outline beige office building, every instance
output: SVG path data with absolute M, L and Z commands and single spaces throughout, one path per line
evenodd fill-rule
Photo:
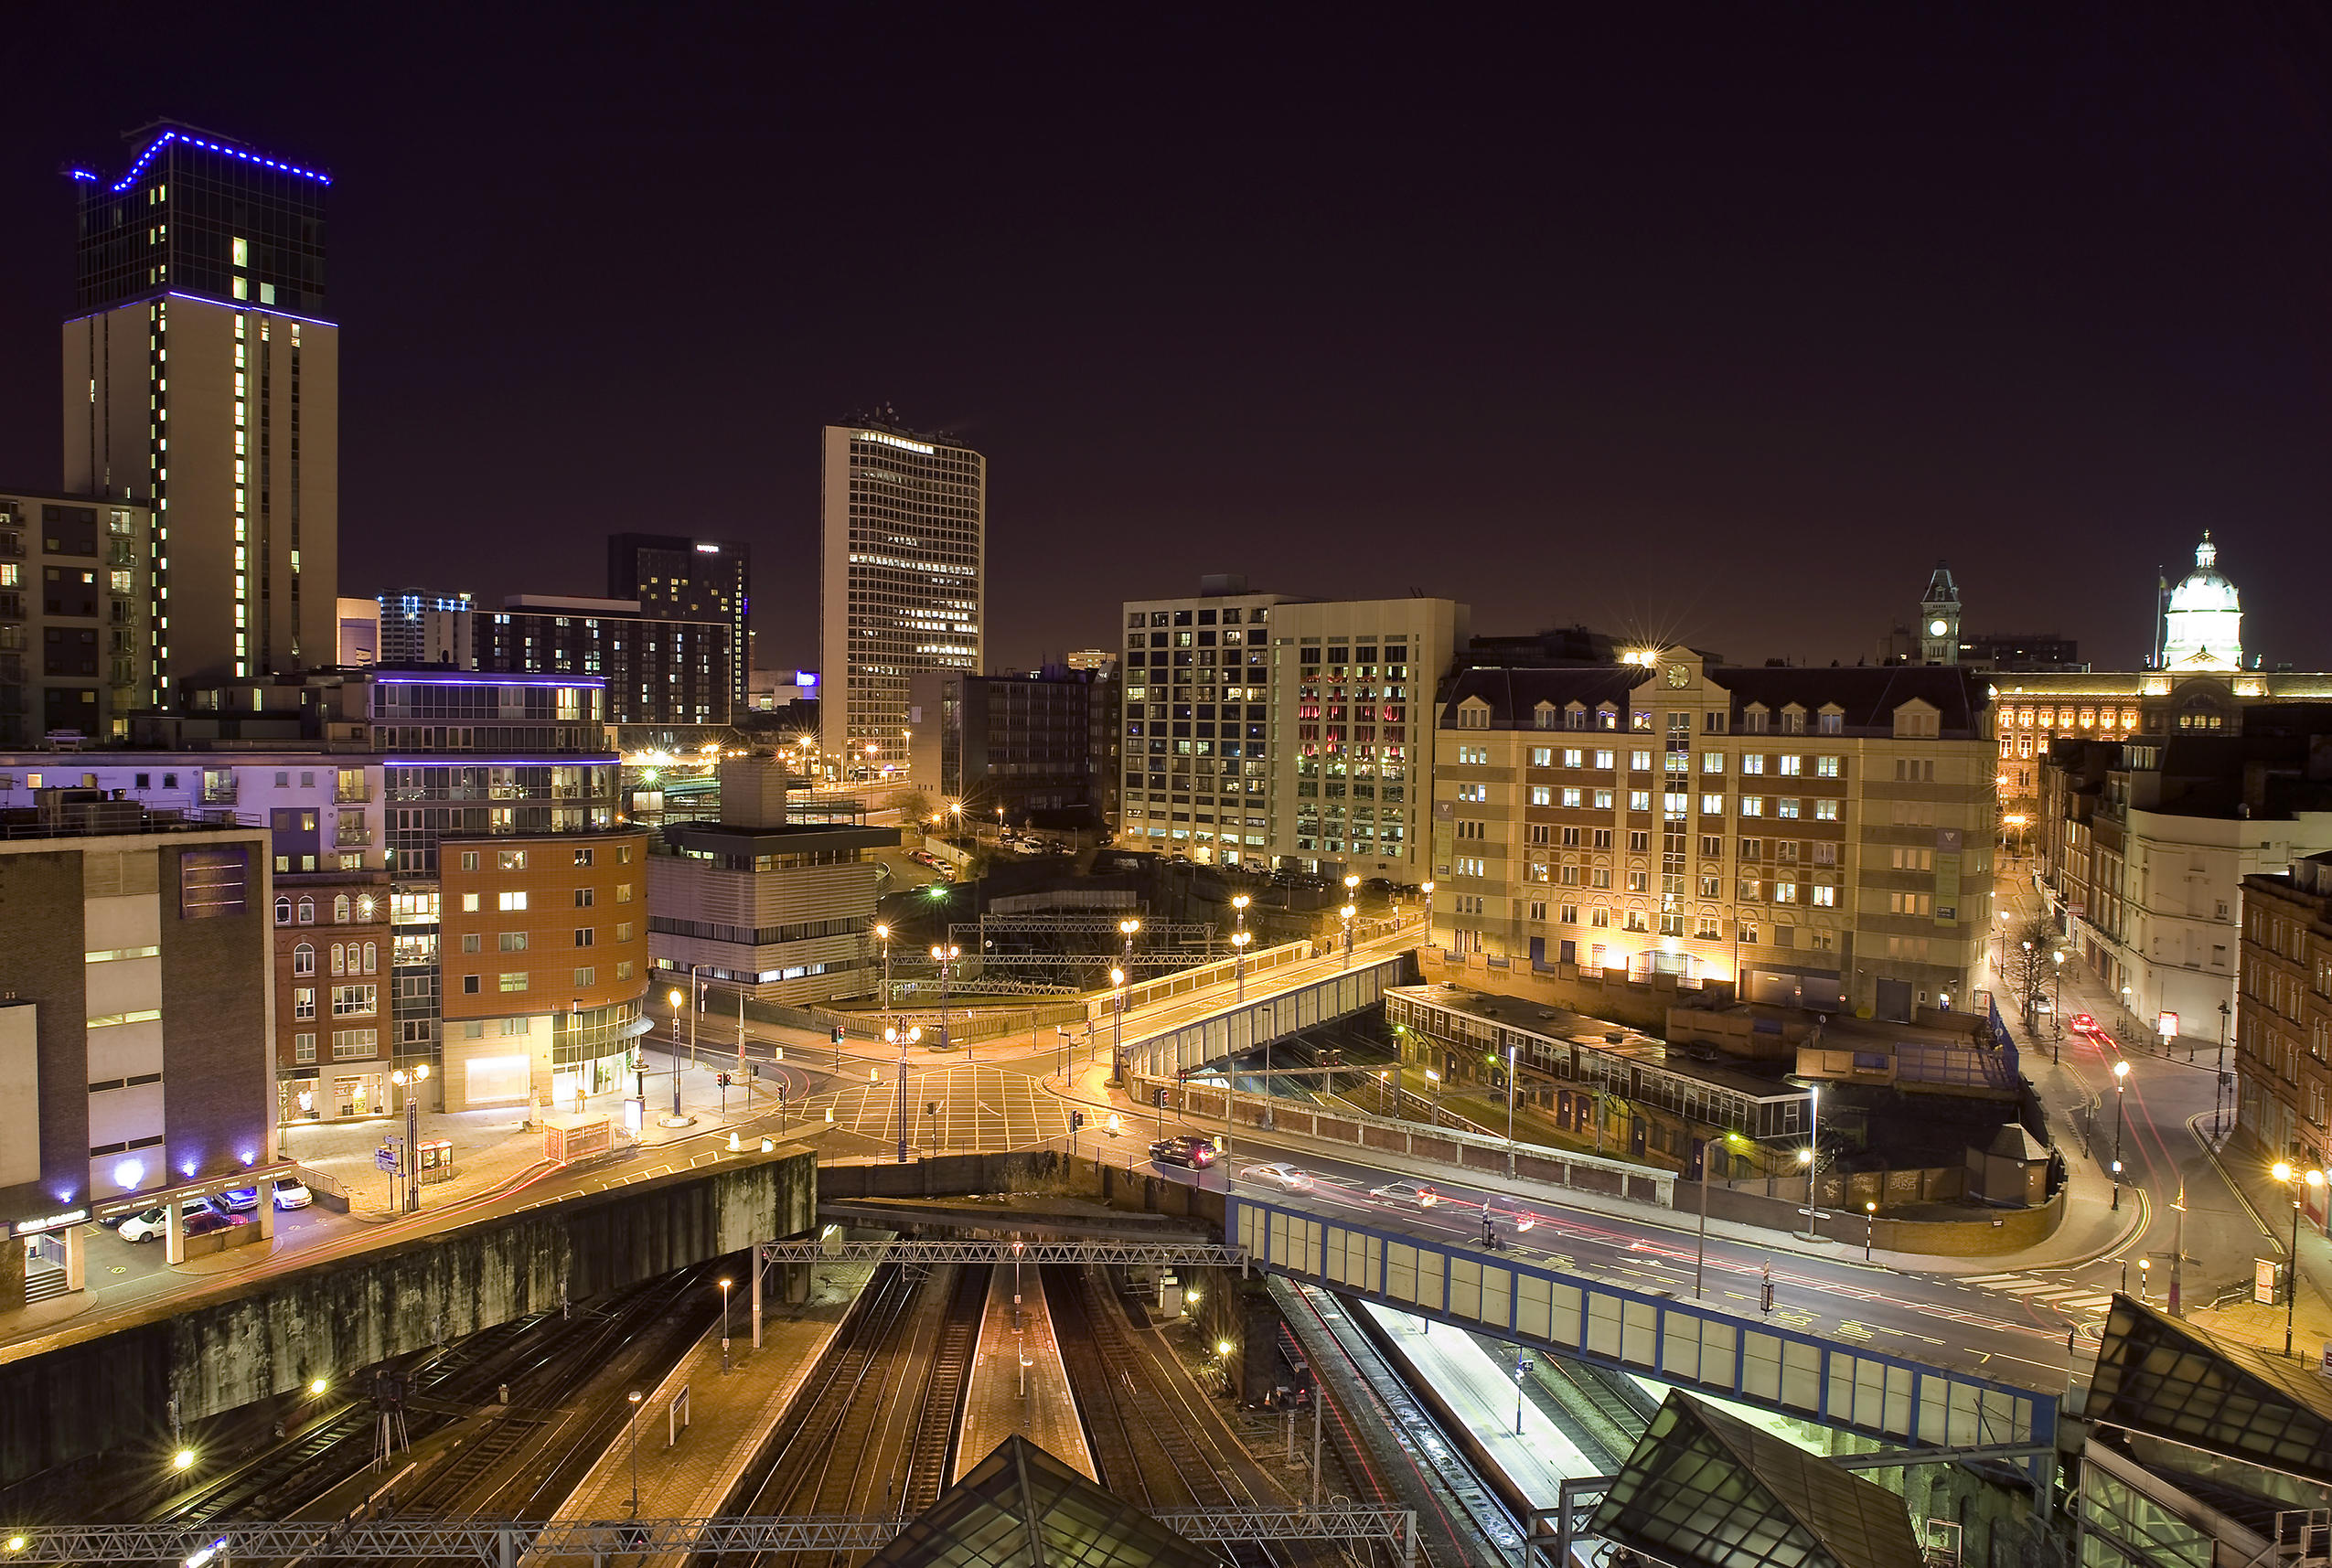
M 906 758 L 910 677 L 917 671 L 945 668 L 978 673 L 983 666 L 986 459 L 962 444 L 886 421 L 829 426 L 823 430 L 820 616 L 822 746 L 846 776 L 882 776 L 885 768 L 903 771 Z
M 1188 854 L 1193 859 L 1349 872 L 1413 883 L 1425 879 L 1422 835 L 1432 773 L 1432 731 L 1426 706 L 1457 645 L 1468 635 L 1468 607 L 1439 598 L 1318 602 L 1247 591 L 1241 578 L 1204 579 L 1196 597 L 1125 603 L 1124 781 L 1116 829 L 1125 846 Z
M 1433 744 L 1432 940 L 1449 949 L 1526 965 L 1735 982 L 1754 999 L 1908 1018 L 1918 1006 L 1968 1005 L 1991 919 L 1994 746 L 1982 673 L 1948 667 L 1728 668 L 1674 647 L 1631 655 L 1631 662 L 1602 667 L 1464 669 L 1444 684 Z

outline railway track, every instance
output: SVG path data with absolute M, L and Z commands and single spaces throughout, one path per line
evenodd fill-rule
M 968 1390 L 992 1278 L 992 1264 L 960 1266 L 955 1292 L 939 1333 L 916 1424 L 905 1488 L 904 1516 L 914 1518 L 934 1504 L 951 1477 Z
M 1220 1439 L 1189 1405 L 1187 1394 L 1149 1357 L 1135 1348 L 1121 1311 L 1096 1290 L 1087 1267 L 1046 1264 L 1040 1276 L 1070 1385 L 1075 1392 L 1101 1486 L 1153 1511 L 1168 1509 L 1225 1509 L 1281 1503 L 1284 1499 L 1264 1498 L 1235 1472 L 1205 1456 L 1220 1450 Z M 1258 1543 L 1228 1546 L 1229 1557 L 1242 1568 L 1279 1568 L 1281 1558 Z
M 732 1510 L 767 1515 L 905 1514 L 910 1495 L 925 1478 L 924 1464 L 938 1477 L 952 1442 L 969 1363 L 969 1338 L 951 1387 L 933 1374 L 954 1325 L 968 1313 L 974 1339 L 987 1282 L 968 1282 L 959 1264 L 918 1270 L 890 1263 L 878 1270 L 853 1314 L 763 1445 L 730 1502 Z M 785 1559 L 789 1568 L 804 1568 L 808 1560 L 797 1552 Z M 725 1558 L 720 1568 L 743 1568 L 749 1557 Z M 934 1430 L 946 1432 L 932 1459 Z M 839 1565 L 852 1554 L 836 1553 L 826 1561 Z M 935 1478 L 931 1495 L 945 1482 Z
M 410 1380 L 406 1435 L 410 1442 L 423 1439 L 482 1407 L 497 1404 L 501 1388 L 509 1387 L 513 1412 L 554 1405 L 603 1363 L 606 1353 L 701 1277 L 701 1267 L 639 1286 L 603 1305 L 531 1316 L 481 1331 L 451 1347 L 406 1362 Z M 345 1403 L 192 1495 L 184 1495 L 151 1516 L 155 1522 L 199 1526 L 238 1518 L 299 1518 L 371 1465 L 375 1457 L 376 1414 L 369 1398 Z M 490 1451 L 476 1461 L 466 1443 L 444 1468 L 461 1470 L 466 1485 L 519 1445 L 529 1420 L 519 1413 L 498 1418 L 479 1440 Z

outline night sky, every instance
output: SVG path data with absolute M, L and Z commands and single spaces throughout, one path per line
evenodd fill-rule
M 2321 7 L 2269 0 L 2142 13 L 2132 7 L 1576 7 L 1553 11 L 916 7 L 365 10 L 364 19 L 87 5 L 16 19 L 0 167 L 0 481 L 48 488 L 59 481 L 58 323 L 71 313 L 70 158 L 118 171 L 122 133 L 167 114 L 334 174 L 328 283 L 342 331 L 342 592 L 422 581 L 480 593 L 604 592 L 604 535 L 623 528 L 710 532 L 753 543 L 762 666 L 815 663 L 819 424 L 886 400 L 911 424 L 958 432 L 990 460 L 989 651 L 999 668 L 1115 638 L 1119 599 L 1189 592 L 1206 571 L 1316 596 L 1447 595 L 1471 603 L 1477 632 L 1573 623 L 1687 640 L 1738 659 L 1862 657 L 1948 556 L 1975 630 L 2062 630 L 2101 667 L 2131 667 L 2149 642 L 2155 563 L 2177 575 L 2205 526 L 2245 597 L 2247 648 L 2306 669 L 2332 667 L 2332 24 Z

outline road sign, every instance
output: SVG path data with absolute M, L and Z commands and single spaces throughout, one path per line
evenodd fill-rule
M 1526 1374 L 1535 1368 L 1535 1360 L 1525 1353 L 1520 1359 L 1518 1364 L 1518 1372 Z M 2332 1361 L 2332 1347 L 2327 1347 L 2327 1360 Z
M 395 1151 L 385 1147 L 376 1151 L 375 1161 L 377 1168 L 385 1173 L 395 1173 L 399 1168 L 399 1161 Z

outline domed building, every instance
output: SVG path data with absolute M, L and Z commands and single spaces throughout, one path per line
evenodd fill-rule
M 2164 617 L 2163 641 L 2157 667 L 2180 672 L 2237 671 L 2243 667 L 2239 593 L 2234 585 L 2216 570 L 2217 549 L 2207 529 L 2195 551 L 2195 569 L 2169 592 Z

